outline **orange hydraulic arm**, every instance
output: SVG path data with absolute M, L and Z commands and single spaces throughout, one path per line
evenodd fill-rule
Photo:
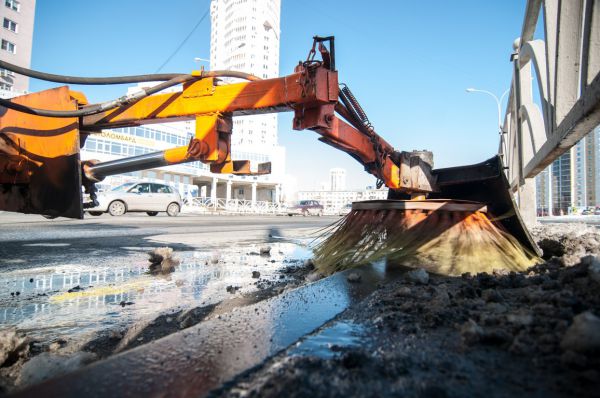
M 84 117 L 80 128 L 84 132 L 92 132 L 104 129 L 175 120 L 196 119 L 196 134 L 187 147 L 174 148 L 163 153 L 165 165 L 193 161 L 211 162 L 211 172 L 245 174 L 249 173 L 247 162 L 236 164 L 230 158 L 231 117 L 294 110 L 293 128 L 297 130 L 311 129 L 321 135 L 320 140 L 350 154 L 389 188 L 417 192 L 430 192 L 432 188 L 431 179 L 421 171 L 425 166 L 417 160 L 401 155 L 395 152 L 393 147 L 373 131 L 362 128 L 349 109 L 339 101 L 338 74 L 334 68 L 333 57 L 321 42 L 334 38 L 316 38 L 308 60 L 297 65 L 293 74 L 279 78 L 222 85 L 216 78 L 208 78 L 185 84 L 182 92 L 153 95 L 125 107 L 90 116 Z M 87 175 L 101 177 L 106 168 L 92 166 L 87 169 Z M 315 46 L 318 42 L 323 61 L 314 61 Z M 346 122 L 335 115 L 336 111 L 349 122 Z M 415 160 L 420 171 L 415 173 Z
M 333 48 L 333 37 L 324 38 L 316 37 L 307 60 L 299 63 L 292 74 L 278 78 L 225 84 L 209 72 L 200 71 L 183 80 L 183 91 L 136 97 L 131 101 L 127 98 L 105 111 L 86 112 L 81 117 L 56 119 L 51 115 L 27 114 L 10 107 L 0 117 L 0 183 L 29 184 L 30 190 L 16 189 L 6 197 L 0 196 L 0 209 L 28 212 L 43 212 L 50 209 L 52 214 L 82 217 L 81 205 L 60 206 L 70 196 L 81 202 L 81 193 L 77 180 L 88 188 L 108 175 L 194 161 L 208 163 L 214 173 L 261 174 L 270 173 L 270 164 L 259 164 L 258 172 L 252 173 L 248 161 L 231 159 L 232 117 L 286 111 L 294 111 L 293 128 L 297 130 L 311 129 L 320 135 L 320 140 L 351 155 L 382 183 L 391 189 L 403 191 L 413 195 L 436 191 L 429 164 L 406 152 L 398 152 L 375 132 L 358 103 L 346 87 L 339 88 Z M 88 136 L 105 129 L 181 120 L 196 120 L 196 132 L 188 145 L 159 152 L 101 163 L 92 160 L 79 163 L 79 151 Z M 83 111 L 90 108 L 83 94 L 61 87 L 13 99 L 13 103 L 58 111 L 73 109 Z M 315 60 L 317 44 L 322 60 Z M 63 185 L 67 175 L 70 189 Z M 323 43 L 329 42 L 330 52 Z

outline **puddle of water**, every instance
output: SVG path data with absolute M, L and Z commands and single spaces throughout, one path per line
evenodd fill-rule
M 334 357 L 344 348 L 356 347 L 361 345 L 362 338 L 365 332 L 364 326 L 350 322 L 345 322 L 339 321 L 330 326 L 326 327 L 296 343 L 296 345 L 288 350 L 289 355 L 308 356 L 317 356 L 324 359 L 328 359 Z
M 348 272 L 342 272 L 254 304 L 238 308 L 179 332 L 99 362 L 93 366 L 81 369 L 77 376 L 67 375 L 49 382 L 35 386 L 25 392 L 30 396 L 76 396 L 89 395 L 91 385 L 97 394 L 99 390 L 103 396 L 128 395 L 168 396 L 183 391 L 189 396 L 207 396 L 209 392 L 243 372 L 261 364 L 268 358 L 286 349 L 295 349 L 294 343 L 308 334 L 317 331 L 313 338 L 305 338 L 306 346 L 311 354 L 329 344 L 358 344 L 354 338 L 362 335 L 364 340 L 368 335 L 367 331 L 353 330 L 357 326 L 349 324 L 318 329 L 350 306 L 363 300 L 376 289 L 380 282 L 397 280 L 403 273 L 394 268 L 385 270 L 383 277 L 377 267 L 365 266 L 352 270 L 361 276 L 361 283 L 352 283 L 347 280 Z M 330 352 L 338 349 L 331 345 Z
M 227 286 L 239 287 L 236 294 L 258 291 L 256 283 L 259 279 L 252 278 L 253 271 L 260 272 L 260 280 L 279 281 L 281 269 L 298 265 L 311 254 L 306 248 L 292 243 L 271 243 L 271 256 L 253 254 L 259 252 L 259 245 L 240 247 L 219 251 L 178 252 L 174 254 L 181 262 L 174 273 L 166 276 L 153 276 L 146 273 L 149 263 L 141 257 L 124 266 L 112 265 L 101 267 L 78 264 L 69 264 L 0 273 L 0 329 L 13 326 L 41 342 L 62 338 L 71 341 L 88 339 L 90 335 L 106 329 L 124 328 L 144 319 L 149 319 L 181 309 L 213 304 L 234 296 L 226 290 Z
M 70 246 L 70 243 L 31 243 L 29 244 L 23 244 L 23 246 L 30 247 L 65 247 Z

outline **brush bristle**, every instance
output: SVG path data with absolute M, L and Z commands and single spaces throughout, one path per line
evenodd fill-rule
M 437 210 L 376 209 L 372 210 L 353 210 L 331 228 L 329 236 L 316 246 L 314 261 L 317 268 L 322 274 L 328 274 L 384 258 L 390 263 L 423 268 L 431 272 L 447 275 L 460 275 L 466 272 L 474 274 L 481 272 L 491 272 L 495 269 L 504 269 L 512 271 L 521 271 L 541 261 L 536 255 L 525 248 L 499 224 L 492 222 L 486 213 L 478 211 L 451 211 Z

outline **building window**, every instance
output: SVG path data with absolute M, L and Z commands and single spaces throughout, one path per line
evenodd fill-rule
M 0 82 L 0 88 L 1 90 L 12 91 L 13 86 L 11 84 L 7 84 L 7 83 Z
M 9 52 L 14 54 L 15 52 L 16 54 L 16 46 L 15 44 L 3 39 L 2 38 L 1 45 L 1 49 Z
M 5 5 L 6 7 L 18 12 L 20 11 L 20 2 L 16 0 L 5 0 Z
M 3 26 L 4 28 L 16 33 L 17 33 L 17 23 L 7 18 L 4 18 L 3 22 Z
M 0 69 L 0 76 L 3 77 L 13 77 L 15 75 L 14 72 L 11 71 L 7 69 L 1 68 Z

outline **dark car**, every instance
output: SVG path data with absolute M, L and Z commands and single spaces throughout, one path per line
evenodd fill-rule
M 299 215 L 304 215 L 302 216 L 312 215 L 323 216 L 323 207 L 318 201 L 314 200 L 303 200 L 298 202 L 298 204 L 288 209 L 288 216 Z

